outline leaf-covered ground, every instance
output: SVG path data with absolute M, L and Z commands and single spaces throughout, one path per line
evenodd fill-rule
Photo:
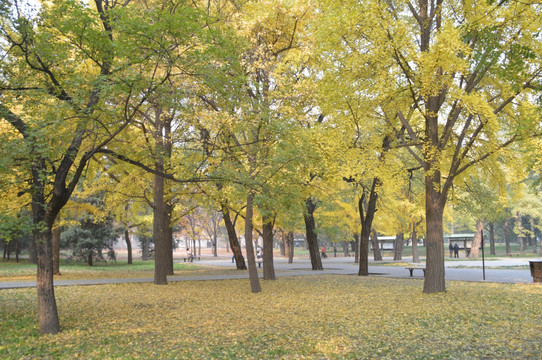
M 422 281 L 336 275 L 285 278 L 263 282 L 263 293 L 251 294 L 248 280 L 181 282 L 163 286 L 148 284 L 128 284 L 76 287 L 57 287 L 56 292 L 63 332 L 55 336 L 39 336 L 37 326 L 36 289 L 0 290 L 0 359 L 69 359 L 73 358 L 96 359 L 279 359 L 483 359 L 540 359 L 542 355 L 542 286 L 448 282 L 446 293 L 428 295 L 422 293 Z

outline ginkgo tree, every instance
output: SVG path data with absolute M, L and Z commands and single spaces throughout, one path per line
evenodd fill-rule
M 30 180 L 30 186 L 26 189 L 31 196 L 35 240 L 38 257 L 37 286 L 41 333 L 57 333 L 60 328 L 54 292 L 52 270 L 51 230 L 58 213 L 68 201 L 91 158 L 103 149 L 132 122 L 141 106 L 159 85 L 167 81 L 173 70 L 173 65 L 160 73 L 152 70 L 171 58 L 171 47 L 176 43 L 171 39 L 182 38 L 183 26 L 198 19 L 178 11 L 165 14 L 145 10 L 129 1 L 121 3 L 96 0 L 90 3 L 66 1 L 43 2 L 36 14 L 27 15 L 18 1 L 11 2 L 1 8 L 0 28 L 2 60 L 0 64 L 0 120 L 10 125 L 14 134 L 13 141 L 4 145 L 8 151 L 18 151 L 20 162 L 1 168 L 2 172 L 12 172 L 14 166 Z M 169 43 L 156 41 L 156 39 L 169 39 Z
M 395 136 L 423 170 L 425 178 L 425 208 L 427 239 L 427 269 L 424 284 L 424 293 L 445 292 L 443 230 L 443 214 L 449 192 L 456 178 L 467 170 L 513 143 L 541 133 L 536 101 L 541 89 L 542 63 L 540 29 L 542 20 L 540 5 L 536 1 L 510 2 L 471 2 L 422 0 L 418 2 L 402 1 L 367 1 L 325 2 L 321 12 L 327 17 L 322 23 L 324 35 L 334 40 L 328 52 L 331 56 L 339 45 L 354 66 L 353 69 L 360 72 L 358 92 L 372 102 L 378 99 L 379 107 L 389 109 L 385 119 L 394 130 Z

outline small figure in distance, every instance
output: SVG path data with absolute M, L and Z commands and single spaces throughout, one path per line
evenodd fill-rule
M 459 247 L 457 243 L 454 246 L 454 257 L 457 258 L 459 257 L 458 252 L 459 254 Z

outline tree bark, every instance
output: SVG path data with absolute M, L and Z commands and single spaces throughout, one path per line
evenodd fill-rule
M 44 231 L 36 230 L 34 237 L 36 243 L 37 257 L 38 261 L 37 268 L 37 287 L 39 315 L 39 326 L 41 334 L 57 334 L 60 330 L 58 311 L 54 292 L 53 279 L 52 246 L 52 233 L 49 226 Z
M 125 241 L 127 245 L 128 260 L 127 264 L 131 264 L 133 263 L 132 252 L 132 247 L 131 240 L 129 234 L 129 230 L 126 229 L 124 232 Z
M 274 220 L 266 216 L 262 216 L 263 250 L 263 280 L 275 280 L 276 278 L 274 269 L 273 256 L 273 234 Z
M 241 249 L 241 248 L 236 232 L 235 227 L 232 221 L 230 216 L 229 209 L 226 204 L 221 204 L 221 210 L 228 236 L 229 244 L 231 248 L 235 261 L 237 270 L 246 270 L 247 268 Z
M 316 226 L 315 225 L 314 213 L 316 209 L 316 204 L 310 196 L 306 201 L 306 208 L 307 212 L 304 214 L 304 218 L 306 230 L 307 244 L 309 251 L 311 262 L 312 270 L 323 270 L 323 268 L 319 250 L 317 235 L 315 231 Z
M 366 210 L 364 213 L 364 208 L 365 192 L 358 202 L 358 205 L 361 223 L 360 246 L 359 267 L 358 276 L 366 276 L 369 274 L 368 269 L 368 258 L 369 238 L 375 213 L 377 212 L 376 205 L 378 196 L 376 190 L 376 188 L 380 185 L 380 181 L 376 176 L 373 180 L 370 191 Z
M 53 261 L 53 275 L 61 275 L 59 268 L 60 252 L 60 234 L 61 236 L 60 228 L 57 227 L 52 230 L 52 247 L 53 253 L 52 251 Z
M 402 255 L 404 244 L 404 233 L 400 233 L 396 235 L 396 237 L 394 247 L 394 259 L 395 261 L 402 260 Z
M 154 177 L 154 190 L 153 205 L 154 209 L 153 216 L 153 231 L 155 258 L 154 285 L 167 285 L 167 276 L 169 272 L 169 264 L 167 238 L 167 232 L 169 228 L 169 224 L 167 214 L 167 207 L 164 198 L 164 186 L 165 182 L 163 177 L 156 175 Z M 155 164 L 155 169 L 158 171 L 163 172 L 163 163 L 160 158 Z
M 294 246 L 294 232 L 292 231 L 291 230 L 288 234 L 287 238 L 288 256 L 288 262 L 289 264 L 293 263 L 294 251 L 295 247 Z
M 253 205 L 254 195 L 250 192 L 247 197 L 246 211 L 245 222 L 245 242 L 248 265 L 249 277 L 251 286 L 251 290 L 253 293 L 257 293 L 261 292 L 261 288 L 257 271 L 255 257 L 253 242 L 253 223 L 252 225 L 253 217 Z
M 426 246 L 427 257 L 426 258 L 426 268 L 423 293 L 445 292 L 444 246 L 443 233 L 443 207 L 440 202 L 435 188 L 441 188 L 434 185 L 435 179 L 427 179 L 430 177 L 426 175 L 426 226 L 427 231 Z M 440 179 L 440 173 L 437 178 Z

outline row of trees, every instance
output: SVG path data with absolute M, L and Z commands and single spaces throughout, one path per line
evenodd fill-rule
M 173 273 L 172 226 L 197 207 L 221 210 L 238 267 L 248 267 L 252 292 L 260 292 L 252 241 L 255 219 L 259 219 L 264 248 L 264 279 L 274 279 L 271 245 L 276 224 L 287 234 L 304 225 L 313 269 L 321 269 L 315 218 L 319 208 L 330 207 L 321 220 L 337 224 L 336 230 L 360 234 L 359 275 L 368 275 L 368 242 L 375 220 L 385 224 L 380 231 L 426 233 L 427 254 L 424 293 L 445 292 L 443 230 L 447 205 L 457 203 L 471 191 L 483 198 L 484 186 L 498 198 L 499 207 L 526 185 L 527 170 L 539 171 L 541 67 L 541 5 L 533 1 L 510 1 L 475 3 L 437 0 L 403 1 L 227 1 L 122 1 L 111 0 L 42 2 L 35 10 L 18 0 L 0 4 L 0 104 L 2 196 L 2 216 L 14 216 L 23 208 L 31 209 L 38 264 L 38 297 L 41 332 L 54 334 L 60 330 L 53 285 L 53 229 L 59 214 L 80 187 L 91 193 L 103 192 L 105 205 L 126 228 L 136 227 L 151 207 L 155 253 L 155 284 L 167 284 L 167 275 Z M 242 256 L 234 224 L 243 219 L 247 264 Z M 498 213 L 482 207 L 475 220 Z M 533 187 L 541 185 L 533 174 Z M 389 214 L 380 220 L 377 212 Z

